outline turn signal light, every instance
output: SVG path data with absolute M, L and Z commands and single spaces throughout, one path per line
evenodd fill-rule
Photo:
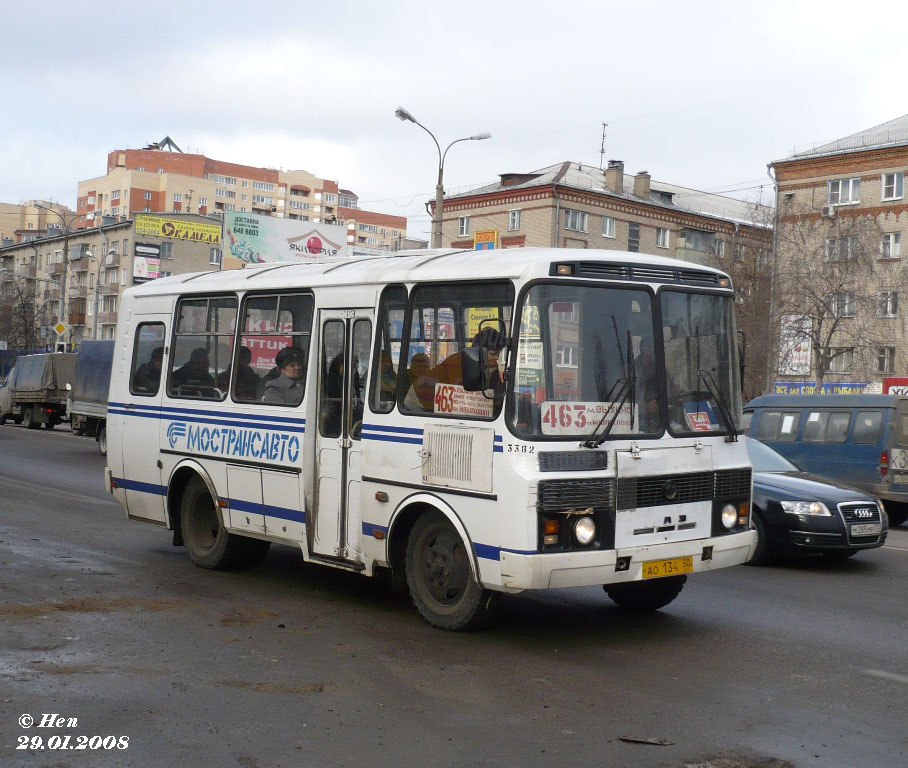
M 881 454 L 880 461 L 880 465 L 879 469 L 881 476 L 886 476 L 888 473 L 889 460 L 888 455 L 888 451 L 884 450 Z

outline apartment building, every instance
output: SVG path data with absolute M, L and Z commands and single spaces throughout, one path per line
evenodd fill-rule
M 33 200 L 19 204 L 0 203 L 0 245 L 8 245 L 62 233 L 64 226 L 71 227 L 78 223 L 79 215 L 64 205 L 42 200 Z
M 902 260 L 901 243 L 908 232 L 908 205 L 905 198 L 905 174 L 908 169 L 908 114 L 840 139 L 803 149 L 770 164 L 777 183 L 777 236 L 774 279 L 775 337 L 778 342 L 778 374 L 772 391 L 810 391 L 815 385 L 826 391 L 881 391 L 884 378 L 908 375 L 908 330 L 903 303 L 908 282 L 908 270 Z
M 527 246 L 614 249 L 668 256 L 705 264 L 723 263 L 727 252 L 770 251 L 772 214 L 767 208 L 731 198 L 655 181 L 646 170 L 632 176 L 624 174 L 624 162 L 611 160 L 605 170 L 568 161 L 530 172 L 501 174 L 498 182 L 464 193 L 446 196 L 443 211 L 443 244 L 455 247 L 475 247 L 478 238 L 503 248 Z
M 111 216 L 121 219 L 140 213 L 182 213 L 218 216 L 229 210 L 320 223 L 354 223 L 357 234 L 352 242 L 359 243 L 359 223 L 377 227 L 378 232 L 364 232 L 370 246 L 389 250 L 397 237 L 393 231 L 406 231 L 406 218 L 358 210 L 358 197 L 350 190 L 340 190 L 336 181 L 319 178 L 304 170 L 282 170 L 256 167 L 212 159 L 200 154 L 183 153 L 168 139 L 142 149 L 120 149 L 108 153 L 106 175 L 78 183 L 77 212 L 86 218 L 80 226 L 92 226 L 90 216 Z
M 49 329 L 60 321 L 66 326 L 65 341 L 74 345 L 85 339 L 114 337 L 121 293 L 129 286 L 159 277 L 177 274 L 241 266 L 240 260 L 222 256 L 220 223 L 198 214 L 137 214 L 122 223 L 111 217 L 98 220 L 97 226 L 6 245 L 0 248 L 0 324 L 9 323 L 12 315 L 25 309 L 30 314 L 29 323 L 43 328 L 40 343 L 46 345 L 57 338 Z M 22 340 L 2 338 L 11 331 L 0 327 L 0 338 L 12 345 Z M 25 344 L 31 348 L 37 343 L 32 339 Z

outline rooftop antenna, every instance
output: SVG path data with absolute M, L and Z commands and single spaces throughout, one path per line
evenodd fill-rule
M 600 170 L 604 169 L 603 168 L 603 162 L 605 151 L 606 129 L 608 126 L 608 122 L 602 122 L 602 132 L 600 152 Z

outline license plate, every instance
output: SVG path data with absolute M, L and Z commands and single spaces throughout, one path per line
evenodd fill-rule
M 862 536 L 879 535 L 881 531 L 881 523 L 868 523 L 864 524 L 852 524 L 850 530 L 851 536 Z
M 690 556 L 671 559 L 643 562 L 642 578 L 647 579 L 665 577 L 679 574 L 690 573 L 694 572 L 693 557 Z
M 908 470 L 908 450 L 904 449 L 892 449 L 890 456 L 890 467 L 896 471 L 903 470 Z

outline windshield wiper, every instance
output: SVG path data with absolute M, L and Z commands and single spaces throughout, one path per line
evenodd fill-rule
M 698 378 L 703 382 L 709 392 L 710 396 L 714 399 L 720 412 L 720 415 L 725 424 L 728 434 L 726 441 L 731 442 L 737 441 L 738 432 L 732 422 L 731 415 L 727 405 L 711 373 L 703 369 L 698 369 Z
M 615 423 L 623 406 L 635 390 L 635 378 L 632 374 L 629 378 L 617 379 L 606 397 L 606 401 L 611 401 L 612 394 L 619 383 L 621 387 L 618 393 L 620 396 L 611 419 L 602 434 L 597 437 L 600 429 L 612 411 L 611 406 L 599 421 L 587 440 L 580 443 L 580 447 L 593 449 L 599 447 L 609 434 Z M 631 411 L 632 426 L 633 424 L 633 405 Z

